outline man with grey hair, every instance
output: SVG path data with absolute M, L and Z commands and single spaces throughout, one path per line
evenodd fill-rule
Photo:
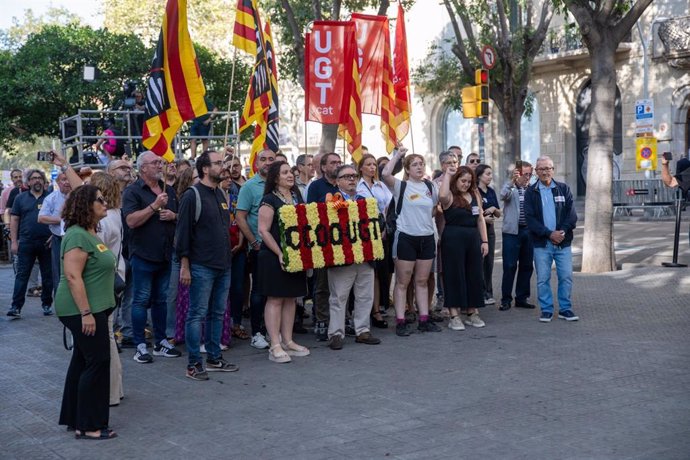
M 535 170 L 539 180 L 527 189 L 525 196 L 525 215 L 527 224 L 534 247 L 534 260 L 537 273 L 537 282 L 538 298 L 541 310 L 540 322 L 550 322 L 554 312 L 553 296 L 550 283 L 552 267 L 555 261 L 558 281 L 559 318 L 568 321 L 578 321 L 578 317 L 572 310 L 571 300 L 572 282 L 572 259 L 571 244 L 573 237 L 573 231 L 577 223 L 577 217 L 573 204 L 573 196 L 567 184 L 553 180 L 554 164 L 550 157 L 544 156 L 537 159 Z
M 134 182 L 134 178 L 132 174 L 132 166 L 127 160 L 117 159 L 110 162 L 107 167 L 107 173 L 112 176 L 116 179 L 120 186 L 121 190 L 123 190 L 133 182 Z
M 306 194 L 307 186 L 314 175 L 313 159 L 313 155 L 309 154 L 300 154 L 296 160 L 296 164 L 299 174 L 296 178 L 295 182 L 302 195 L 303 200 L 306 201 Z
M 48 316 L 53 314 L 51 305 L 53 300 L 52 295 L 53 285 L 51 263 L 51 254 L 49 243 L 51 232 L 47 224 L 38 223 L 38 215 L 45 199 L 48 195 L 45 189 L 47 183 L 45 173 L 38 169 L 30 169 L 26 175 L 30 189 L 26 192 L 19 194 L 14 201 L 10 213 L 11 250 L 12 254 L 17 256 L 16 273 L 12 303 L 7 315 L 13 319 L 21 319 L 21 310 L 24 305 L 28 281 L 36 259 L 38 258 L 42 281 L 42 290 L 41 297 L 44 315 Z
M 153 359 L 147 350 L 144 332 L 147 317 L 147 309 L 150 308 L 155 341 L 153 356 L 178 357 L 182 355 L 166 338 L 167 294 L 170 278 L 171 262 L 178 207 L 176 195 L 173 188 L 165 184 L 162 176 L 163 160 L 152 152 L 146 151 L 138 155 L 137 162 L 140 178 L 124 190 L 122 212 L 129 230 L 128 248 L 132 272 L 132 288 L 133 296 L 131 313 L 134 341 L 137 347 L 134 360 L 140 363 L 151 363 Z

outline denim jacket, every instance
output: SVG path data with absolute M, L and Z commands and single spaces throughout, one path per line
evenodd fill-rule
M 577 216 L 574 207 L 572 194 L 567 184 L 552 180 L 555 186 L 551 191 L 554 197 L 556 216 L 556 229 L 549 229 L 544 226 L 543 219 L 543 212 L 538 180 L 535 184 L 528 187 L 525 194 L 525 216 L 531 238 L 535 247 L 545 247 L 552 231 L 561 230 L 565 232 L 565 238 L 559 246 L 564 247 L 570 246 L 573 238 L 573 231 L 577 223 Z

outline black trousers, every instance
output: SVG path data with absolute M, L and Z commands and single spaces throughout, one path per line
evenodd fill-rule
M 66 376 L 59 424 L 75 428 L 81 431 L 94 431 L 108 428 L 109 420 L 110 362 L 110 347 L 108 325 L 108 315 L 106 311 L 93 314 L 96 320 L 96 331 L 94 336 L 87 336 L 82 333 L 81 317 L 77 315 L 60 317 L 60 321 L 69 329 L 73 336 L 74 342 L 72 357 Z

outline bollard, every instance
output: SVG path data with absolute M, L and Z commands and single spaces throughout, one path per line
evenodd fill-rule
M 681 221 L 681 214 L 683 199 L 681 193 L 677 192 L 676 197 L 676 216 L 675 225 L 674 242 L 672 262 L 663 262 L 661 266 L 675 268 L 683 267 L 687 267 L 687 264 L 679 264 L 678 261 L 679 244 Z

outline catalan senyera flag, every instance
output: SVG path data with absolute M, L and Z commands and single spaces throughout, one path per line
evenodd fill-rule
M 276 58 L 273 45 L 270 20 L 267 20 L 264 29 L 264 40 L 266 51 L 266 57 L 268 65 L 270 81 L 271 98 L 268 110 L 263 112 L 263 117 L 260 121 L 256 123 L 254 137 L 250 157 L 250 176 L 257 171 L 255 161 L 257 153 L 265 148 L 277 152 L 279 148 L 279 101 L 278 90 L 277 67 Z
M 362 156 L 362 125 L 361 116 L 362 112 L 361 99 L 361 90 L 358 64 L 357 62 L 357 54 L 353 54 L 353 58 L 350 98 L 347 122 L 339 125 L 338 134 L 346 141 L 348 150 L 355 162 L 359 162 Z M 357 49 L 354 34 L 351 34 L 352 45 L 353 49 Z
M 400 141 L 408 134 L 410 127 L 411 108 L 410 107 L 410 78 L 407 51 L 407 43 L 404 10 L 399 2 L 398 7 L 398 13 L 395 32 L 395 46 L 393 62 L 393 79 L 395 98 L 394 107 L 394 116 L 392 124 L 396 133 L 397 140 Z
M 255 0 L 238 0 L 236 11 L 236 17 L 233 32 L 233 46 L 253 56 L 257 56 L 257 35 L 261 28 L 260 19 L 258 13 L 258 8 Z
M 390 35 L 388 26 L 388 22 L 386 19 L 386 26 L 383 32 L 384 38 L 383 75 L 381 90 L 381 121 L 380 128 L 384 139 L 386 143 L 386 150 L 389 154 L 394 149 L 398 142 L 397 133 L 395 129 L 395 96 L 393 78 L 393 72 L 391 56 Z
M 206 114 L 208 110 L 204 100 L 205 90 L 187 23 L 187 0 L 168 0 L 163 18 L 163 22 L 156 50 L 151 64 L 146 95 L 146 116 L 142 136 L 142 143 L 149 150 L 169 161 L 175 159 L 171 149 L 172 141 L 183 122 Z

